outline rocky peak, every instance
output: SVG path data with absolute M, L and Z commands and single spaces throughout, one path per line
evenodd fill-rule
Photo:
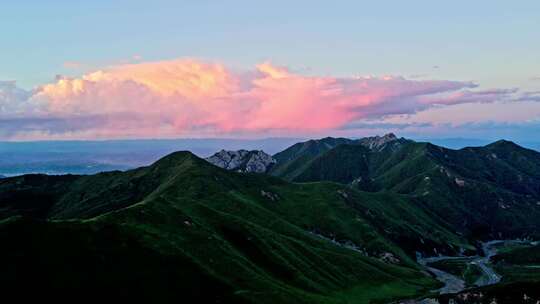
M 382 136 L 366 137 L 359 140 L 359 143 L 364 146 L 370 149 L 374 149 L 376 150 L 380 149 L 390 142 L 398 141 L 399 140 L 396 135 L 392 133 L 389 133 Z
M 276 162 L 276 160 L 266 153 L 262 151 L 251 151 L 246 150 L 230 151 L 222 150 L 207 158 L 206 160 L 216 166 L 229 170 L 241 172 L 245 172 L 266 173 Z

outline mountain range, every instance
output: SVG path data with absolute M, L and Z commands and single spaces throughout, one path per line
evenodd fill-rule
M 297 182 L 332 181 L 349 185 L 359 190 L 371 192 L 388 192 L 405 195 L 409 198 L 411 202 L 428 210 L 441 223 L 447 223 L 457 232 L 475 237 L 492 238 L 535 236 L 540 224 L 535 218 L 540 210 L 540 153 L 519 146 L 511 142 L 502 140 L 482 147 L 466 148 L 455 150 L 445 148 L 428 143 L 419 143 L 389 134 L 381 138 L 375 137 L 352 141 L 344 139 L 324 139 L 297 144 L 275 156 L 279 161 L 271 173 L 290 181 Z M 298 155 L 295 151 L 310 151 Z
M 259 151 L 222 151 L 204 160 L 187 151 L 173 153 L 148 166 L 132 170 L 106 172 L 93 175 L 24 175 L 0 180 L 0 241 L 6 249 L 1 251 L 0 288 L 5 295 L 15 294 L 22 299 L 36 294 L 20 292 L 21 288 L 30 288 L 42 297 L 65 301 L 84 294 L 86 300 L 110 299 L 161 302 L 260 303 L 380 303 L 425 295 L 442 285 L 415 260 L 419 256 L 474 254 L 480 251 L 480 242 L 500 238 L 538 238 L 540 209 L 540 153 L 526 149 L 507 141 L 499 141 L 482 147 L 453 150 L 427 143 L 417 142 L 389 134 L 361 139 L 326 138 L 298 143 L 272 156 Z

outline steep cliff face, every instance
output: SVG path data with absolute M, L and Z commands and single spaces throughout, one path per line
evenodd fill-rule
M 207 158 L 206 159 L 207 161 L 219 167 L 229 170 L 243 172 L 266 173 L 277 161 L 269 155 L 262 151 L 249 151 L 245 150 L 231 151 L 222 150 Z

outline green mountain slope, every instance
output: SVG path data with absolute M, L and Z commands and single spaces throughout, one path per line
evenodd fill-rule
M 214 166 L 188 152 L 173 153 L 150 166 L 124 172 L 110 172 L 87 176 L 62 176 L 28 175 L 0 180 L 0 241 L 5 249 L 0 251 L 0 290 L 4 295 L 34 296 L 19 290 L 28 288 L 45 297 L 63 301 L 84 295 L 86 299 L 97 301 L 106 296 L 111 299 L 162 302 L 266 303 L 358 303 L 383 302 L 425 294 L 440 285 L 415 262 L 415 254 L 433 255 L 475 251 L 474 243 L 480 239 L 535 237 L 540 225 L 537 220 L 540 215 L 540 154 L 503 140 L 484 147 L 453 150 L 389 136 L 353 140 L 328 138 L 298 144 L 275 156 L 278 162 L 271 173 L 285 179 L 268 175 L 231 172 Z
M 327 137 L 319 140 L 311 140 L 293 145 L 285 150 L 276 154 L 273 156 L 277 163 L 271 170 L 270 174 L 284 178 L 288 180 L 292 180 L 308 166 L 313 159 L 341 144 L 352 144 L 356 141 L 345 138 L 337 138 Z
M 406 196 L 417 206 L 421 206 L 435 221 L 449 226 L 451 230 L 473 238 L 491 238 L 537 236 L 540 226 L 537 219 L 540 214 L 540 153 L 520 147 L 510 142 L 502 141 L 483 147 L 452 150 L 426 143 L 393 140 L 375 149 L 370 149 L 358 144 L 347 144 L 339 145 L 317 156 L 291 179 L 297 182 L 309 182 L 327 180 L 351 185 L 362 190 L 376 192 L 382 191 L 402 194 Z
M 216 167 L 186 151 L 169 155 L 149 167 L 126 172 L 112 172 L 89 176 L 25 176 L 0 180 L 0 241 L 5 249 L 0 252 L 3 270 L 0 281 L 4 294 L 16 292 L 23 286 L 59 300 L 65 300 L 77 295 L 86 295 L 88 299 L 98 299 L 104 296 L 114 299 L 131 300 L 202 302 L 236 303 L 240 301 L 260 303 L 367 303 L 373 299 L 385 300 L 418 295 L 436 287 L 437 283 L 418 268 L 411 258 L 411 250 L 397 246 L 398 237 L 417 239 L 422 234 L 436 242 L 467 246 L 465 242 L 440 226 L 443 233 L 430 235 L 429 216 L 420 214 L 428 222 L 422 226 L 415 222 L 416 211 L 409 211 L 405 199 L 391 194 L 368 194 L 333 183 L 291 184 L 270 176 L 234 173 Z M 390 202 L 387 209 L 384 202 Z
M 328 137 L 317 140 L 311 140 L 304 142 L 298 143 L 281 152 L 274 155 L 277 163 L 270 172 L 270 174 L 283 178 L 290 181 L 297 180 L 303 180 L 307 178 L 299 176 L 310 170 L 310 167 L 318 164 L 312 164 L 315 160 L 327 152 L 343 145 L 353 145 L 364 148 L 364 150 L 373 151 L 379 151 L 384 149 L 391 150 L 398 150 L 401 145 L 410 141 L 403 138 L 397 138 L 394 134 L 390 133 L 383 136 L 366 137 L 358 139 L 336 138 Z M 342 165 L 339 169 L 343 170 L 344 175 L 351 173 L 349 168 Z M 346 165 L 350 165 L 354 162 L 347 162 Z M 337 181 L 334 178 L 329 180 Z M 358 169 L 354 167 L 352 170 Z

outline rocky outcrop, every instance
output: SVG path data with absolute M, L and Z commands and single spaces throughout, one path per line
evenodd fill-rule
M 269 191 L 267 191 L 261 190 L 261 196 L 262 196 L 274 202 L 278 201 L 279 199 L 279 195 L 276 194 Z
M 358 140 L 359 144 L 373 150 L 380 150 L 386 146 L 390 143 L 395 144 L 399 144 L 401 140 L 394 134 L 393 133 L 389 133 L 382 136 L 366 137 Z
M 249 151 L 245 150 L 231 151 L 222 150 L 207 158 L 206 159 L 207 161 L 219 167 L 229 170 L 240 172 L 245 172 L 266 173 L 276 162 L 276 160 L 266 153 L 262 151 Z

